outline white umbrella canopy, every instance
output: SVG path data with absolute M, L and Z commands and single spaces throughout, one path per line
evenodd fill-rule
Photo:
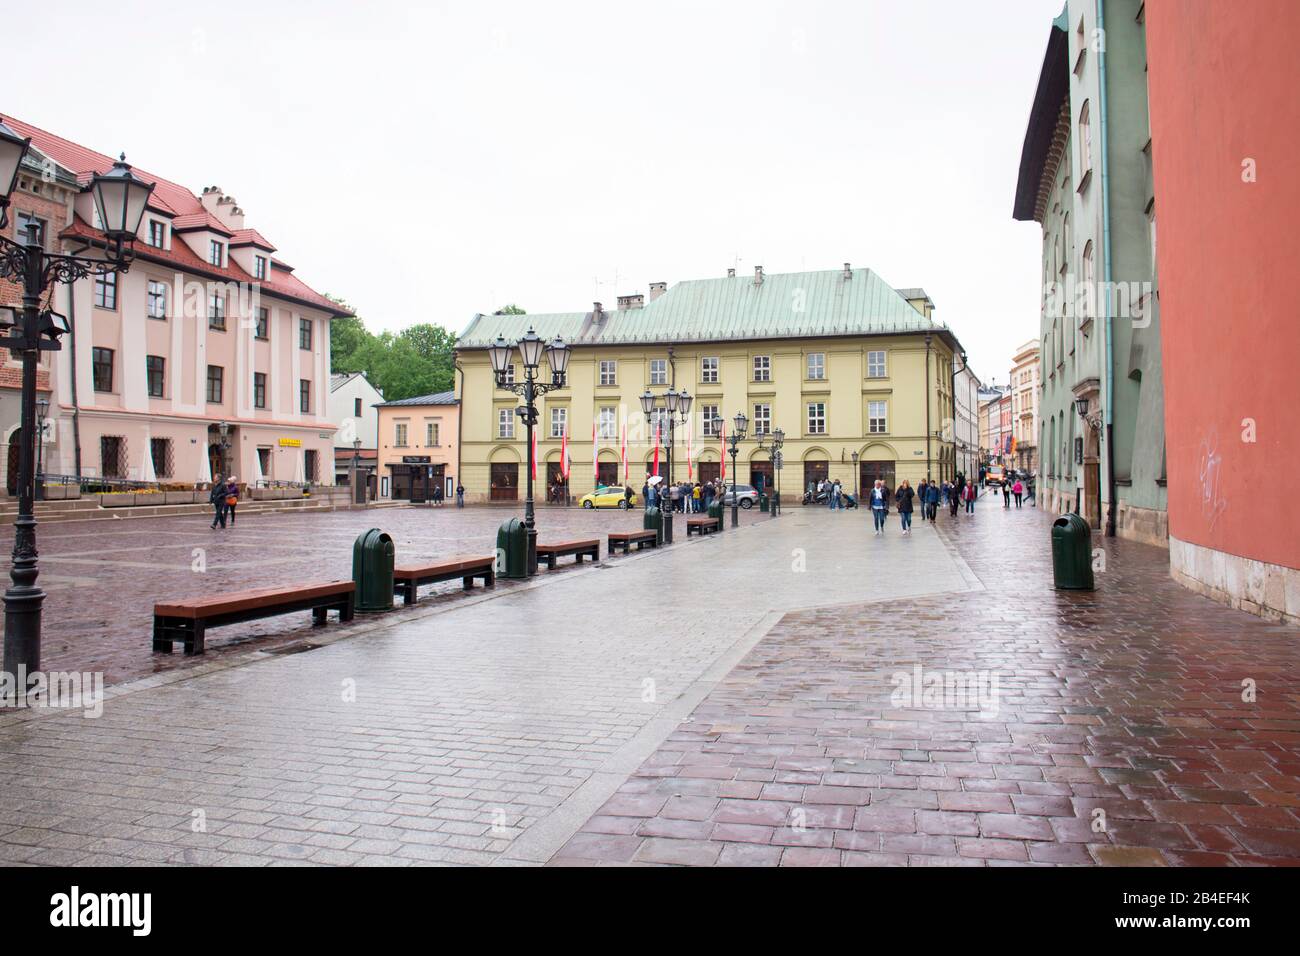
M 300 449 L 295 456 L 295 476 L 294 480 L 296 484 L 301 484 L 305 483 L 305 467 L 304 463 L 305 453 Z
M 664 480 L 662 476 L 656 475 L 652 475 L 647 479 L 647 483 L 651 486 L 656 485 Z
M 259 487 L 266 478 L 262 466 L 260 450 L 254 448 L 254 485 Z
M 198 479 L 200 483 L 212 484 L 214 480 L 211 465 L 211 461 L 206 448 L 202 448 L 200 452 L 200 459 Z
M 143 464 L 140 471 L 142 481 L 152 483 L 156 482 L 157 478 L 152 459 L 151 443 L 146 435 L 145 449 L 143 455 Z

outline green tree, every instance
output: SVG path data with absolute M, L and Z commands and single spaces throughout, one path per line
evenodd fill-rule
M 454 389 L 454 355 L 455 335 L 445 328 L 429 323 L 417 324 L 397 333 L 385 332 L 375 335 L 368 330 L 359 315 L 334 319 L 331 323 L 331 370 L 337 373 L 361 372 L 390 401 Z M 329 296 L 336 304 L 355 312 L 342 298 Z
M 525 310 L 513 303 L 509 303 L 498 310 L 493 314 L 500 315 L 522 315 L 527 314 Z

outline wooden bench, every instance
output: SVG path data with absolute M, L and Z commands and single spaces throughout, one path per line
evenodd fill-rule
M 182 641 L 186 657 L 204 653 L 205 631 L 211 628 L 311 609 L 315 625 L 324 625 L 328 611 L 338 610 L 340 621 L 348 621 L 354 617 L 354 582 L 348 580 L 268 588 L 221 594 L 184 601 L 155 604 L 152 650 L 159 653 L 172 653 L 173 641 Z
M 588 556 L 594 561 L 599 561 L 599 539 L 586 539 L 557 543 L 539 544 L 535 547 L 539 563 L 546 561 L 549 570 L 555 569 L 558 557 L 570 555 L 575 556 L 577 564 L 582 564 L 584 557 Z
M 613 532 L 608 535 L 608 551 L 611 556 L 621 549 L 625 554 L 630 552 L 631 545 L 635 543 L 638 551 L 647 546 L 652 547 L 658 547 L 658 533 L 652 529 L 624 532 Z
M 694 534 L 702 536 L 711 533 L 715 533 L 720 530 L 719 523 L 719 519 L 706 517 L 688 518 L 687 525 L 687 536 Z
M 406 605 L 417 603 L 419 586 L 461 578 L 464 590 L 472 590 L 475 578 L 481 578 L 485 586 L 490 588 L 495 586 L 495 556 L 458 557 L 428 565 L 398 567 L 394 569 L 394 596 L 401 595 Z

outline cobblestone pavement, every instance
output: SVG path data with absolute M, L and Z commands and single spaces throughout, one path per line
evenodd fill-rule
M 375 526 L 393 535 L 399 561 L 493 552 L 497 526 L 519 510 L 496 507 L 443 507 L 383 508 L 355 511 L 246 514 L 226 532 L 210 530 L 210 516 L 182 516 L 154 519 L 101 520 L 47 524 L 39 530 L 42 573 L 39 581 L 48 594 L 43 615 L 43 670 L 101 671 L 110 684 L 198 664 L 193 658 L 150 654 L 153 605 L 156 601 L 284 583 L 351 578 L 351 543 L 360 532 Z M 208 658 L 296 641 L 313 632 L 309 612 L 212 630 L 207 641 Z M 539 506 L 537 522 L 544 541 L 547 537 L 602 536 L 609 531 L 641 527 L 642 513 Z M 459 581 L 422 589 L 422 602 L 435 593 L 457 600 Z M 7 557 L 0 571 L 7 575 Z
M 872 541 L 860 516 L 794 509 L 775 522 L 748 515 L 740 529 L 449 601 L 316 631 L 317 648 L 301 653 L 214 656 L 191 670 L 155 675 L 111 688 L 101 716 L 88 719 L 79 712 L 24 711 L 0 716 L 0 863 L 73 864 L 169 863 L 278 864 L 540 863 L 550 859 L 782 615 L 793 609 L 965 589 L 977 585 L 969 570 L 936 535 Z M 449 517 L 400 513 L 329 517 L 310 533 L 310 547 L 334 553 L 370 522 L 399 529 L 399 553 Z M 263 537 L 306 534 L 301 523 L 268 519 Z M 468 520 L 493 529 L 503 514 L 486 510 Z M 575 515 L 573 521 L 620 519 L 619 515 Z M 276 566 L 246 567 L 240 572 L 259 577 Z
M 1008 511 L 984 498 L 973 517 L 941 518 L 939 529 L 917 528 L 910 545 L 942 537 L 957 548 L 981 580 L 984 589 L 953 594 L 799 611 L 786 615 L 556 855 L 554 862 L 795 865 L 1292 865 L 1300 862 L 1300 631 L 1219 606 L 1180 587 L 1168 577 L 1166 552 L 1131 542 L 1094 539 L 1104 550 L 1105 568 L 1093 593 L 1051 591 L 1048 518 L 1035 510 Z M 922 677 L 989 671 L 1000 678 L 998 711 L 981 719 L 978 699 L 953 695 L 941 710 L 925 697 L 896 699 L 920 666 Z M 886 551 L 870 573 L 887 582 L 919 573 L 894 563 L 896 551 Z

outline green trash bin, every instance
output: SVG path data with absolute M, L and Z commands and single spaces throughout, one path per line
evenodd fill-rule
M 498 531 L 496 550 L 496 574 L 507 578 L 518 579 L 527 577 L 527 530 L 521 518 L 515 517 L 503 522 Z
M 1051 531 L 1051 545 L 1053 565 L 1054 587 L 1058 589 L 1092 590 L 1095 586 L 1092 564 L 1091 529 L 1086 521 L 1077 514 L 1069 513 L 1054 520 Z
M 662 546 L 664 542 L 663 512 L 655 505 L 645 510 L 643 521 L 643 530 L 656 530 L 656 544 Z
M 353 556 L 353 579 L 355 586 L 355 610 L 362 612 L 379 612 L 391 610 L 393 605 L 394 571 L 395 548 L 391 537 L 378 529 L 371 529 L 358 536 L 354 543 Z
M 770 507 L 769 496 L 765 493 L 761 493 L 759 496 L 759 505 L 761 513 L 769 513 Z
M 707 510 L 707 517 L 718 519 L 718 531 L 725 530 L 724 509 L 721 497 L 713 501 L 709 506 Z

